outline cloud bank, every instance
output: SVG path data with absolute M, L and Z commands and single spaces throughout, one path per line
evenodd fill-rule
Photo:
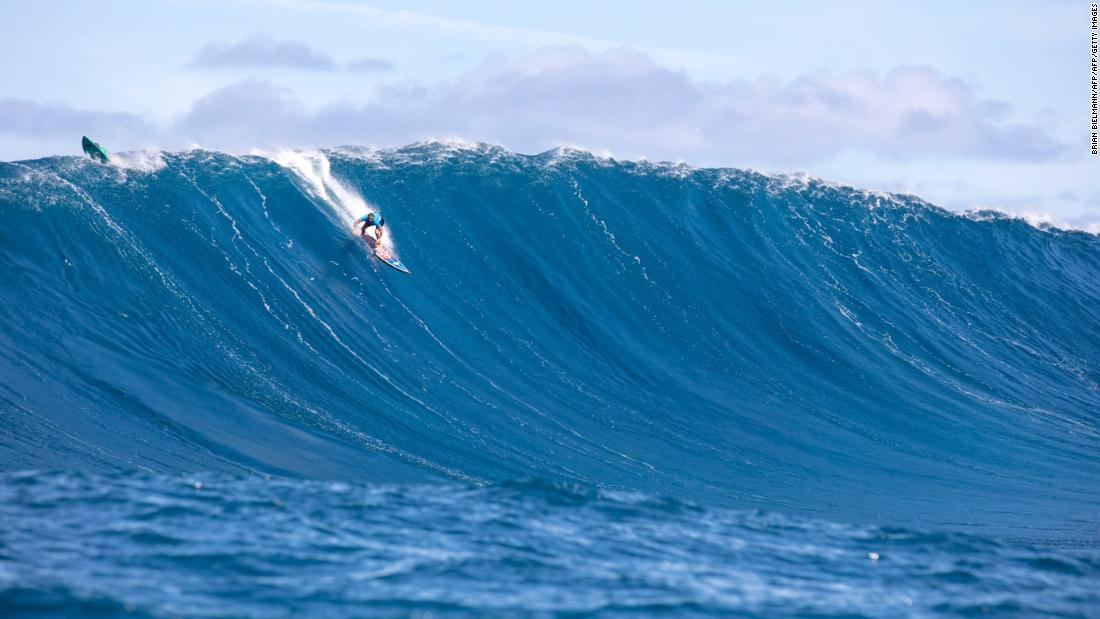
M 660 67 L 642 54 L 624 49 L 595 53 L 576 47 L 547 48 L 516 61 L 492 57 L 454 80 L 425 84 L 396 83 L 382 87 L 374 101 L 359 103 L 340 102 L 308 111 L 291 92 L 267 82 L 248 80 L 225 87 L 198 100 L 175 127 L 195 140 L 225 148 L 252 146 L 308 146 L 337 143 L 397 143 L 432 137 L 461 137 L 504 144 L 522 150 L 542 150 L 565 142 L 627 155 L 706 161 L 762 161 L 784 165 L 818 161 L 851 150 L 891 159 L 939 157 L 1040 161 L 1056 158 L 1066 148 L 1040 126 L 1005 121 L 1011 109 L 1006 103 L 981 98 L 976 86 L 925 66 L 900 66 L 884 75 L 864 71 L 811 73 L 787 82 L 766 78 L 715 83 L 695 81 L 684 73 Z
M 29 100 L 14 98 L 2 98 L 0 102 L 0 136 L 4 135 L 23 138 L 42 139 L 58 138 L 77 139 L 84 134 L 109 134 L 121 140 L 140 140 L 147 136 L 156 134 L 159 129 L 138 115 L 128 113 L 85 110 L 76 109 L 62 103 L 48 103 L 44 104 Z
M 153 135 L 160 146 L 199 144 L 212 148 L 239 151 L 255 148 L 306 147 L 356 143 L 390 145 L 432 138 L 461 138 L 497 143 L 528 153 L 568 143 L 623 156 L 686 160 L 698 163 L 790 167 L 804 165 L 855 152 L 885 160 L 942 159 L 1036 162 L 1058 159 L 1066 148 L 1041 125 L 1008 121 L 1012 109 L 1005 103 L 982 98 L 975 85 L 924 66 L 899 66 L 884 74 L 866 71 L 808 73 L 789 82 L 770 78 L 716 82 L 696 81 L 684 73 L 659 66 L 643 54 L 626 49 L 596 53 L 577 47 L 552 47 L 516 60 L 492 56 L 454 79 L 430 83 L 394 82 L 382 85 L 370 101 L 339 101 L 317 108 L 307 107 L 293 91 L 267 81 L 245 78 L 195 100 L 188 111 L 167 126 L 155 128 L 135 115 L 91 112 L 15 100 L 0 101 L 0 132 L 98 133 L 108 145 L 131 135 Z M 240 44 L 210 44 L 198 55 L 207 66 L 273 65 L 324 68 L 339 66 L 330 58 L 299 44 L 256 34 Z M 362 71 L 390 69 L 387 62 L 365 57 L 351 64 Z

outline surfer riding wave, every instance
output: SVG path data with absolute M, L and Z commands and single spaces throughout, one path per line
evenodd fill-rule
M 369 212 L 354 222 L 359 226 L 358 232 L 366 241 L 377 257 L 390 266 L 407 274 L 411 273 L 389 247 L 383 246 L 382 241 L 384 232 L 385 220 L 381 216 L 376 217 L 374 212 Z
M 367 214 L 358 219 L 356 223 L 362 223 L 359 232 L 361 236 L 367 236 L 369 229 L 373 228 L 372 234 L 376 244 L 380 244 L 383 235 L 384 219 L 380 217 L 376 220 L 374 212 L 368 212 Z

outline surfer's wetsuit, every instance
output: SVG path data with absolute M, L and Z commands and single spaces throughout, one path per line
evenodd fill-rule
M 367 228 L 373 226 L 380 228 L 384 225 L 382 219 L 375 220 L 373 211 L 358 219 L 357 222 L 364 222 L 360 229 L 360 234 L 364 234 Z
M 378 218 L 377 221 L 374 217 L 374 213 L 368 213 L 356 221 L 362 223 L 360 230 L 360 234 L 365 235 L 368 228 L 373 227 L 375 228 L 374 234 L 376 242 L 380 242 L 382 235 L 382 229 L 384 225 L 384 218 Z

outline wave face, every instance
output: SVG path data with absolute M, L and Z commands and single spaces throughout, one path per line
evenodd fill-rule
M 1000 612 L 1025 616 L 1089 614 L 1099 567 L 1100 238 L 983 214 L 959 217 L 911 197 L 868 193 L 807 178 L 609 160 L 566 149 L 526 157 L 495 147 L 431 144 L 382 151 L 356 149 L 241 157 L 204 151 L 123 156 L 111 167 L 69 157 L 0 164 L 0 545 L 0 608 L 67 615 L 347 615 L 468 614 L 869 615 Z M 367 210 L 381 210 L 409 276 L 376 262 L 349 223 Z
M 924 519 L 932 522 L 1073 529 L 1098 508 L 1100 359 L 1100 240 L 1090 234 L 1036 229 L 1014 219 L 972 220 L 907 197 L 867 193 L 806 178 L 606 160 L 564 149 L 528 157 L 490 146 L 458 147 L 432 143 L 392 150 L 347 150 L 245 158 L 203 151 L 158 155 L 145 165 L 105 166 L 67 157 L 0 165 L 0 411 L 0 465 L 5 469 L 205 471 L 399 483 L 451 479 L 476 483 L 535 478 L 649 492 L 712 504 L 814 512 L 845 520 Z M 396 250 L 414 274 L 406 276 L 377 263 L 350 230 L 349 221 L 369 208 L 386 214 Z

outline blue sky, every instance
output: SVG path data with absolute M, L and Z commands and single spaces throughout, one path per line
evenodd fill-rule
M 954 210 L 992 208 L 1100 231 L 1100 159 L 1089 154 L 1088 2 L 936 4 L 860 2 L 805 3 L 661 2 L 370 2 L 279 0 L 40 2 L 9 0 L 0 5 L 0 75 L 0 160 L 78 153 L 79 136 L 85 132 L 112 150 L 201 146 L 238 152 L 353 144 L 388 146 L 432 138 L 495 142 L 521 152 L 537 152 L 563 143 L 623 157 L 754 168 L 774 172 L 802 172 L 868 188 L 914 193 Z

